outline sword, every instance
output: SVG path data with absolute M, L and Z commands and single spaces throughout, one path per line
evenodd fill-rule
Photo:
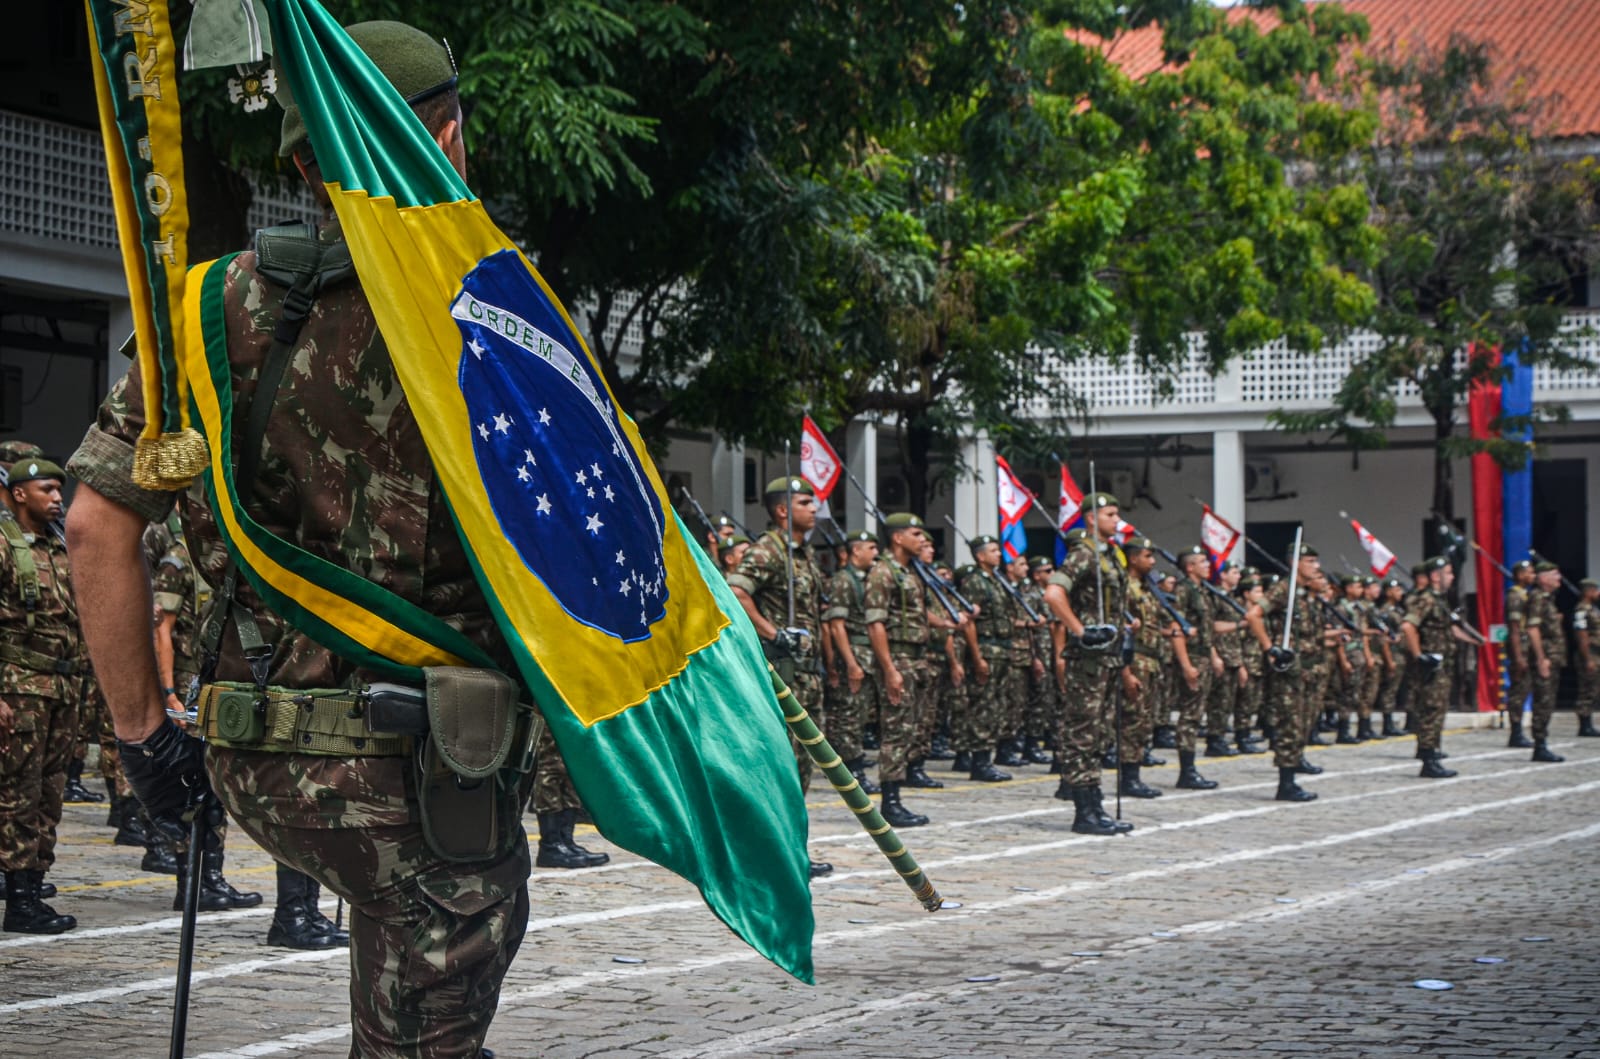
M 195 807 L 190 827 L 189 847 L 186 853 L 187 885 L 183 892 L 183 907 L 176 979 L 173 995 L 173 1011 L 169 1049 L 169 1059 L 183 1059 L 186 1040 L 186 1031 L 195 937 L 200 895 L 201 849 L 205 832 L 204 819 L 208 797 L 203 797 Z
M 1303 526 L 1297 526 L 1292 552 L 1293 561 L 1288 570 L 1289 577 L 1288 600 L 1281 646 L 1282 650 L 1289 650 L 1293 615 L 1296 603 L 1298 564 L 1303 532 Z

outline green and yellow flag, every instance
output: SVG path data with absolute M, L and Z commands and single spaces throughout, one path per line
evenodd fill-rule
M 524 681 L 550 724 L 580 793 L 603 835 L 695 882 L 712 910 L 757 950 L 805 982 L 812 976 L 806 816 L 787 733 L 754 632 L 721 577 L 679 522 L 633 422 L 623 413 L 570 319 L 526 257 L 497 227 L 396 90 L 315 0 L 265 0 L 277 74 L 297 104 L 356 268 L 421 429 L 456 523 Z M 332 571 L 254 532 L 232 499 L 229 382 L 217 301 L 223 266 L 197 266 L 185 289 L 187 338 L 169 386 L 182 387 L 212 448 L 208 484 L 222 526 L 253 584 L 332 648 L 390 670 L 473 661 L 470 648 L 418 614 L 395 609 Z M 118 0 L 89 0 L 92 18 L 127 9 Z

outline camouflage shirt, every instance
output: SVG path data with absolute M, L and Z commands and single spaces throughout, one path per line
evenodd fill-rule
M 70 569 L 64 544 L 52 533 L 35 536 L 23 531 L 23 539 L 28 543 L 38 582 L 38 596 L 31 631 L 23 595 L 23 582 L 8 538 L 0 538 L 0 644 L 30 653 L 33 664 L 6 660 L 0 661 L 0 696 L 29 695 L 57 699 L 68 698 L 68 683 L 61 674 L 42 670 L 37 663 L 44 659 L 78 661 L 83 657 L 76 608 L 70 584 Z
M 830 602 L 823 615 L 824 622 L 843 618 L 847 635 L 852 642 L 864 644 L 867 636 L 864 603 L 867 573 L 847 564 L 828 580 L 827 591 Z
M 1243 641 L 1246 635 L 1243 630 L 1244 618 L 1229 604 L 1225 598 L 1208 592 L 1212 609 L 1212 622 L 1230 622 L 1238 624 L 1240 628 L 1226 632 L 1214 632 L 1214 645 L 1225 666 L 1235 670 L 1243 664 Z
M 998 579 L 1002 575 L 980 568 L 971 572 L 960 583 L 960 591 L 968 600 L 979 607 L 979 612 L 973 619 L 980 646 L 988 658 L 1009 650 L 1015 627 L 1014 621 L 1019 615 L 1014 603 Z
M 175 616 L 172 632 L 173 662 L 175 686 L 181 696 L 189 678 L 200 671 L 198 632 L 197 588 L 187 545 L 165 524 L 153 523 L 147 528 L 144 538 L 147 563 L 150 567 L 155 605 L 161 612 Z
M 1032 657 L 1047 661 L 1051 656 L 1052 647 L 1050 626 L 1048 622 L 1051 616 L 1044 600 L 1043 588 L 1031 580 L 1020 590 L 1023 597 L 1040 617 L 1047 619 L 1046 624 L 1034 626 L 1030 631 L 1033 646 Z
M 1505 607 L 1505 620 L 1508 626 L 1514 626 L 1512 633 L 1526 650 L 1530 642 L 1527 633 L 1530 623 L 1532 605 L 1531 590 L 1519 584 L 1513 584 L 1507 591 Z
M 1456 654 L 1456 641 L 1452 633 L 1451 609 L 1443 596 L 1429 589 L 1412 593 L 1407 597 L 1404 621 L 1417 629 L 1420 649 L 1423 653 L 1435 653 L 1443 655 L 1448 663 Z
M 1212 627 L 1217 615 L 1207 588 L 1185 576 L 1180 582 L 1174 596 L 1174 602 L 1194 630 L 1188 641 L 1190 660 L 1195 665 L 1210 664 L 1208 656 L 1217 635 Z
M 1544 655 L 1556 669 L 1565 666 L 1567 662 L 1567 647 L 1561 612 L 1555 603 L 1555 593 L 1538 590 L 1529 592 L 1529 627 L 1540 628 Z
M 1572 627 L 1575 635 L 1581 632 L 1585 634 L 1587 643 L 1593 654 L 1600 645 L 1600 605 L 1585 603 L 1580 600 L 1572 614 Z
M 1062 564 L 1050 576 L 1049 582 L 1064 589 L 1075 614 L 1084 625 L 1097 624 L 1100 618 L 1102 601 L 1107 623 L 1120 627 L 1127 589 L 1127 575 L 1120 551 L 1114 544 L 1099 552 L 1087 543 L 1074 544 Z M 1120 652 L 1114 648 L 1094 653 L 1101 656 L 1103 665 L 1109 668 L 1121 667 Z M 1074 650 L 1073 641 L 1068 637 L 1068 650 Z M 1096 568 L 1097 558 L 1100 571 L 1097 579 Z M 1097 580 L 1101 594 L 1097 599 Z
M 416 420 L 400 384 L 364 293 L 354 279 L 327 289 L 318 298 L 294 346 L 263 441 L 258 476 L 239 487 L 247 510 L 266 530 L 417 605 L 483 647 L 508 672 L 515 671 L 449 513 Z M 79 480 L 151 521 L 165 521 L 175 494 L 142 490 L 131 481 L 133 444 L 146 422 L 138 364 L 113 389 L 69 466 Z M 224 309 L 237 413 L 233 420 L 233 451 L 241 451 L 248 406 L 286 291 L 258 276 L 253 251 L 234 257 L 225 276 Z M 267 681 L 285 687 L 351 687 L 379 678 L 343 659 L 268 610 L 241 576 L 237 599 L 255 615 L 265 642 L 275 646 Z M 199 481 L 177 496 L 179 513 L 198 573 L 210 585 L 222 585 L 228 555 Z M 217 672 L 220 680 L 251 681 L 235 632 L 224 636 Z M 325 242 L 338 239 L 337 225 L 329 223 L 320 234 Z
M 749 547 L 735 571 L 727 576 L 728 584 L 748 593 L 763 617 L 779 628 L 788 627 L 788 564 L 784 556 L 784 541 L 778 529 L 768 529 Z M 809 633 L 806 654 L 819 650 L 823 603 L 823 577 L 808 546 L 791 542 L 793 576 L 794 626 Z
M 1374 624 L 1364 605 L 1345 598 L 1334 603 L 1335 608 L 1359 630 L 1365 631 L 1373 628 Z M 1367 654 L 1367 641 L 1364 635 L 1352 634 L 1349 640 L 1345 641 L 1343 646 L 1347 655 L 1353 662 L 1358 660 L 1365 661 Z
M 1313 663 L 1321 659 L 1324 648 L 1321 609 L 1308 591 L 1302 587 L 1297 587 L 1291 635 L 1291 645 L 1298 655 Z M 1261 605 L 1267 618 L 1274 646 L 1281 644 L 1289 597 L 1289 583 L 1286 578 L 1272 587 Z
M 1170 662 L 1173 657 L 1172 641 L 1167 631 L 1172 622 L 1171 618 L 1145 583 L 1138 579 L 1130 579 L 1127 591 L 1127 605 L 1129 612 L 1140 622 L 1135 634 L 1135 650 L 1139 653 L 1158 660 L 1164 664 Z
M 929 636 L 925 587 L 917 575 L 899 564 L 891 555 L 885 555 L 874 564 L 868 575 L 863 606 L 866 624 L 883 623 L 890 645 L 904 651 L 921 650 Z

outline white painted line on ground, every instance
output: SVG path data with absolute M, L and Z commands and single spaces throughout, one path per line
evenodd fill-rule
M 1206 858 L 1119 874 L 1115 877 L 1079 880 L 1056 887 L 977 904 L 934 916 L 925 915 L 884 924 L 824 932 L 814 937 L 817 946 L 839 941 L 858 941 L 992 914 L 1024 906 L 1054 901 L 1075 893 L 1205 870 L 1225 865 L 1298 853 L 1410 830 L 1475 815 L 1600 789 L 1600 779 L 1569 786 L 1459 807 L 1367 828 L 1328 835 L 1302 842 L 1239 850 Z M 503 992 L 500 1007 L 576 992 L 595 985 L 688 974 L 711 968 L 762 959 L 752 949 L 739 948 L 654 967 L 585 972 Z M 251 1044 L 241 1049 L 205 1054 L 197 1059 L 243 1059 L 284 1053 L 348 1036 L 348 1025 L 315 1031 L 283 1038 Z M 1484 780 L 1561 767 L 1542 764 L 1475 778 Z M 1346 796 L 1339 801 L 1358 801 L 1400 789 Z M 1062 843 L 1048 843 L 1034 849 L 1057 849 Z M 1597 764 L 1600 758 L 1566 764 Z M 1422 879 L 1428 876 L 1407 874 L 1407 878 Z M 1273 906 L 1279 911 L 1298 906 Z M 1448 781 L 1432 781 L 1435 788 Z
M 69 941 L 86 940 L 148 932 L 179 931 L 182 922 L 181 915 L 110 927 L 76 930 L 57 935 L 30 935 L 0 941 L 0 950 Z M 231 910 L 224 914 L 206 914 L 200 921 L 201 926 L 227 926 L 243 920 L 274 915 L 274 909 L 270 907 L 259 907 L 254 909 Z M 333 911 L 336 901 L 323 900 L 319 906 L 326 911 Z

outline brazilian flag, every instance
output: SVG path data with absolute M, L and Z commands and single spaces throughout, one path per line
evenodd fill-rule
M 274 65 L 298 106 L 356 267 L 482 587 L 531 694 L 548 720 L 582 798 L 605 837 L 694 881 L 711 909 L 754 948 L 802 981 L 812 977 L 806 814 L 785 726 L 755 633 L 717 571 L 678 520 L 634 424 L 619 406 L 570 318 L 526 257 L 498 228 L 397 92 L 326 11 L 312 0 L 267 0 Z M 227 486 L 228 397 L 214 294 L 224 269 L 197 265 L 185 287 L 186 338 L 177 374 L 193 401 L 196 425 L 211 444 L 208 488 L 219 506 L 219 522 L 265 596 L 343 652 L 401 669 L 471 660 L 468 649 L 417 615 L 390 611 L 347 580 L 254 538 Z

